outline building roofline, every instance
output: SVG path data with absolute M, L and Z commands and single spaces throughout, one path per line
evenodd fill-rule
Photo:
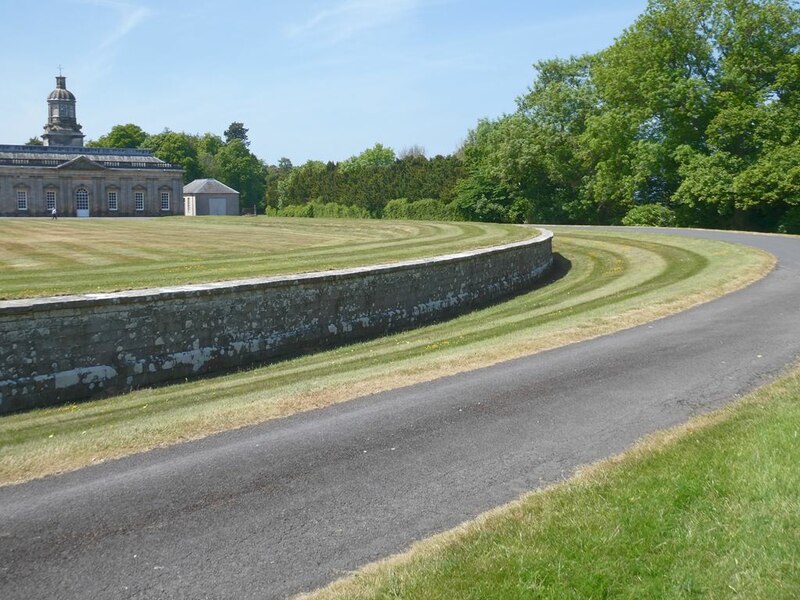
M 105 155 L 134 156 L 153 156 L 152 150 L 148 149 L 132 148 L 113 148 L 91 147 L 59 146 L 17 145 L 12 145 L 0 144 L 0 152 L 21 152 L 43 154 L 64 154 L 66 153 L 79 155 Z

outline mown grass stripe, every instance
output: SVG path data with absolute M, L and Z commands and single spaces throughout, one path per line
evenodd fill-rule
M 150 390 L 142 390 L 114 398 L 0 418 L 0 482 L 19 480 L 149 448 L 273 418 L 365 394 L 486 365 L 630 326 L 674 311 L 749 282 L 770 268 L 772 260 L 762 253 L 738 246 L 697 240 L 617 234 L 577 235 L 568 230 L 556 234 L 555 249 L 573 264 L 567 275 L 551 284 L 503 303 L 447 322 L 235 374 Z
M 102 291 L 206 282 L 340 268 L 430 256 L 510 242 L 532 237 L 536 232 L 519 226 L 487 224 L 278 219 L 164 218 L 160 219 L 105 219 L 100 221 L 16 219 L 0 219 L 0 298 L 5 298 Z

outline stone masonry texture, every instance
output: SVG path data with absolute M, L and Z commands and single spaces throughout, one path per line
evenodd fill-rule
M 18 300 L 0 302 L 0 413 L 81 400 L 271 361 L 391 333 L 456 316 L 529 289 L 552 266 L 552 233 L 543 230 L 537 238 L 512 244 L 421 260 L 319 273 L 113 293 Z

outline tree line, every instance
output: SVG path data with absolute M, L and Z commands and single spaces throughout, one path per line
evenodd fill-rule
M 536 77 L 512 114 L 480 121 L 453 155 L 429 158 L 416 146 L 399 153 L 379 143 L 340 163 L 311 160 L 296 168 L 286 157 L 270 166 L 251 154 L 245 125 L 235 121 L 223 135 L 196 135 L 166 131 L 151 136 L 135 125 L 119 125 L 90 145 L 151 148 L 158 158 L 184 166 L 186 180 L 213 176 L 241 192 L 243 206 L 258 205 L 286 215 L 340 215 L 397 218 L 437 218 L 511 222 L 671 225 L 800 232 L 800 12 L 792 0 L 650 0 L 646 11 L 605 50 L 581 56 L 543 60 L 535 64 Z
M 268 193 L 268 204 L 280 209 L 312 202 L 319 204 L 332 203 L 364 209 L 371 217 L 382 217 L 387 204 L 392 200 L 401 199 L 411 202 L 427 199 L 442 205 L 450 204 L 454 199 L 456 185 L 464 173 L 462 160 L 454 156 L 436 156 L 430 159 L 426 158 L 423 150 L 418 147 L 397 157 L 393 149 L 378 144 L 340 163 L 315 161 L 309 161 L 287 173 L 285 177 L 276 178 L 276 185 Z
M 645 12 L 608 48 L 593 55 L 541 61 L 535 65 L 538 76 L 527 93 L 518 100 L 515 113 L 481 123 L 471 132 L 464 149 L 467 177 L 460 182 L 458 200 L 476 218 L 595 224 L 659 224 L 800 232 L 800 76 L 798 11 L 792 1 L 776 0 L 651 0 Z

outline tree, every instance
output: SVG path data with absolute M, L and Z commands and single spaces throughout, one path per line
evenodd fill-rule
M 424 146 L 416 145 L 416 144 L 409 147 L 403 148 L 398 155 L 398 158 L 401 160 L 408 158 L 425 158 L 426 154 Z
M 166 130 L 160 134 L 147 136 L 142 145 L 152 150 L 155 156 L 166 162 L 182 165 L 184 171 L 184 182 L 187 183 L 204 176 L 198 157 L 197 137 L 185 133 Z
M 507 222 L 509 218 L 509 209 L 514 201 L 507 189 L 496 181 L 477 175 L 463 180 L 458 187 L 457 194 L 454 206 L 459 216 L 469 221 L 498 222 Z
M 220 181 L 240 192 L 240 206 L 243 208 L 255 205 L 264 206 L 266 182 L 266 167 L 249 150 L 242 139 L 232 139 L 221 148 L 216 156 L 217 175 Z
M 138 148 L 142 147 L 148 135 L 142 128 L 137 125 L 129 123 L 124 125 L 117 125 L 113 126 L 110 132 L 94 141 L 88 143 L 87 146 L 94 147 L 119 148 Z
M 218 135 L 210 133 L 206 133 L 197 140 L 198 153 L 207 154 L 212 156 L 216 155 L 225 143 Z
M 224 145 L 222 138 L 217 135 L 210 133 L 206 133 L 198 139 L 196 144 L 197 150 L 197 158 L 200 170 L 205 178 L 217 178 L 217 174 L 218 170 L 216 156 L 220 150 Z
M 247 134 L 248 130 L 242 122 L 232 122 L 224 132 L 225 142 L 229 143 L 233 140 L 241 140 L 246 147 L 249 147 L 250 142 L 249 142 Z
M 30 146 L 41 146 L 43 145 L 43 141 L 39 138 L 35 137 L 31 137 L 25 144 L 25 145 Z
M 377 142 L 373 147 L 365 150 L 358 155 L 351 157 L 339 164 L 339 168 L 344 172 L 354 169 L 369 167 L 387 167 L 394 163 L 396 157 L 393 149 L 386 147 Z
M 596 114 L 599 102 L 591 77 L 592 56 L 584 56 L 565 60 L 557 59 L 538 62 L 535 66 L 539 75 L 526 95 L 518 99 L 518 112 L 493 121 L 482 120 L 469 135 L 460 153 L 464 158 L 466 173 L 471 182 L 459 185 L 458 199 L 465 218 L 475 218 L 495 212 L 498 205 L 503 208 L 505 221 L 563 222 L 572 219 L 593 222 L 602 220 L 595 205 L 589 201 L 584 187 L 590 163 L 582 137 L 592 116 Z M 479 205 L 479 200 L 492 204 L 492 211 L 466 208 Z

